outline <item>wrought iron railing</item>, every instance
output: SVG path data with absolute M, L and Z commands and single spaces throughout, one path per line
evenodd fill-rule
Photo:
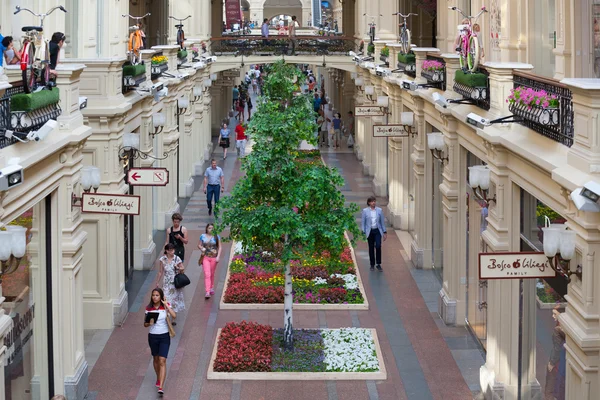
M 542 135 L 569 147 L 573 146 L 574 136 L 574 115 L 572 101 L 572 94 L 568 87 L 553 79 L 541 77 L 533 74 L 519 71 L 515 71 L 513 75 L 514 88 L 523 86 L 537 90 L 543 90 L 552 95 L 557 95 L 559 102 L 559 106 L 557 111 L 558 123 L 545 123 L 546 121 L 542 118 L 523 118 L 520 124 L 529 128 L 537 132 Z M 555 117 L 552 112 L 551 117 Z M 551 122 L 553 118 L 549 118 Z
M 480 67 L 478 72 L 483 74 L 487 76 L 486 85 L 485 87 L 472 87 L 459 83 L 455 81 L 453 88 L 454 92 L 461 95 L 464 99 L 468 99 L 474 105 L 484 110 L 490 110 L 490 95 L 489 72 L 484 68 Z
M 437 71 L 427 71 L 422 68 L 421 76 L 427 80 L 429 84 L 434 84 L 438 85 L 438 88 L 444 91 L 446 90 L 446 79 L 445 60 L 441 57 L 431 55 L 427 55 L 427 60 L 432 60 L 437 61 L 444 65 L 444 69 Z
M 11 128 L 10 98 L 10 97 L 15 94 L 23 93 L 24 91 L 22 86 L 14 86 L 7 89 L 4 94 L 0 99 L 0 149 L 5 148 L 17 142 L 17 140 L 13 138 L 5 138 L 5 131 Z
M 254 55 L 286 55 L 291 54 L 292 47 L 291 38 L 287 36 L 273 36 L 266 40 L 263 36 L 248 35 L 244 36 L 213 38 L 211 41 L 211 51 L 213 55 L 221 56 L 226 55 L 241 55 L 245 56 Z M 356 46 L 354 38 L 346 37 L 324 36 L 297 36 L 294 51 L 296 55 L 347 55 L 349 51 L 356 51 Z

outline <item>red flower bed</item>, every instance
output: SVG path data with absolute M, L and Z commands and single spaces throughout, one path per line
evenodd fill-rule
M 323 288 L 319 290 L 319 294 L 320 298 L 328 303 L 342 303 L 346 297 L 347 293 L 346 289 L 340 288 Z
M 283 303 L 284 295 L 284 288 L 280 286 L 255 286 L 251 280 L 260 278 L 261 274 L 239 273 L 235 273 L 230 275 L 227 288 L 225 292 L 224 299 L 224 303 Z
M 219 339 L 216 356 L 213 368 L 215 372 L 271 372 L 272 346 L 273 331 L 271 326 L 243 321 L 239 323 L 230 322 L 222 329 Z
M 329 276 L 327 269 L 323 266 L 306 267 L 299 265 L 293 265 L 291 268 L 291 272 L 293 277 L 301 279 L 306 279 L 311 280 L 317 277 L 324 278 L 322 279 L 327 279 Z

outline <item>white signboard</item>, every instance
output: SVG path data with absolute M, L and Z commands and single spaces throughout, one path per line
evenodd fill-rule
M 127 174 L 127 181 L 129 185 L 136 186 L 166 186 L 169 181 L 169 171 L 165 168 L 131 168 Z
M 139 215 L 140 211 L 140 196 L 134 195 L 104 194 L 98 193 L 82 193 L 82 212 L 87 213 L 123 214 L 126 215 Z
M 517 279 L 540 278 L 552 278 L 556 276 L 556 272 L 551 267 L 547 258 L 543 252 L 520 252 L 518 253 L 479 253 L 479 279 Z
M 408 137 L 408 132 L 404 129 L 404 125 L 398 124 L 389 124 L 387 125 L 373 125 L 373 137 Z
M 385 114 L 384 113 L 381 107 L 377 106 L 370 106 L 366 105 L 364 106 L 356 106 L 354 115 L 357 117 L 370 116 L 382 116 Z
M 223 76 L 224 77 L 240 77 L 240 70 L 226 70 L 222 72 Z

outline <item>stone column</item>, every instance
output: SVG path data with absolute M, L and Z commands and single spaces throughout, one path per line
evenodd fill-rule
M 388 138 L 374 138 L 371 130 L 370 135 L 373 144 L 372 148 L 373 182 L 373 189 L 376 196 L 385 197 L 388 195 Z M 376 100 L 378 96 L 384 95 L 382 88 L 382 79 L 379 77 L 373 76 L 373 83 L 375 87 L 375 93 L 373 98 Z M 388 115 L 382 117 L 378 117 L 376 121 L 372 121 L 377 124 L 386 124 L 388 119 Z
M 460 69 L 460 65 L 459 56 L 454 53 L 446 53 L 441 55 L 445 61 L 446 77 L 446 90 L 443 95 L 448 98 L 459 98 L 460 96 L 453 91 L 455 81 L 455 77 L 456 71 Z
M 408 185 L 408 179 L 404 180 L 404 173 L 409 169 L 404 166 L 405 161 L 403 149 L 406 145 L 405 138 L 390 138 L 388 141 L 389 150 L 388 169 L 388 182 L 389 192 L 388 213 L 387 217 L 395 229 L 402 229 L 402 223 L 407 223 L 407 221 L 403 221 L 404 217 L 403 213 L 405 206 L 408 206 L 407 199 L 404 195 Z M 402 108 L 401 100 L 401 89 L 395 85 L 391 85 L 392 90 L 388 93 L 390 98 L 389 100 L 390 110 L 392 114 L 390 117 L 390 123 L 399 123 L 399 114 Z
M 375 20 L 377 24 L 376 29 L 376 37 L 381 40 L 396 40 L 397 38 L 398 25 L 396 21 L 397 17 L 392 15 L 392 13 L 397 11 L 395 1 L 391 0 L 379 0 L 381 1 L 367 3 L 367 14 L 375 16 Z
M 162 205 L 159 209 L 163 217 L 162 219 L 163 225 L 159 229 L 165 229 L 171 225 L 171 220 L 172 214 L 179 211 L 179 207 L 177 195 L 177 186 L 180 182 L 180 178 L 177 173 L 178 169 L 177 161 L 179 149 L 178 147 L 180 135 L 177 125 L 177 99 L 182 96 L 178 92 L 173 93 L 169 92 L 169 94 L 164 100 L 164 111 L 166 115 L 166 124 L 161 135 L 159 142 L 160 144 L 158 154 L 163 154 L 168 153 L 168 157 L 164 160 L 160 161 L 161 166 L 166 167 L 170 172 L 170 179 L 168 184 L 160 192 L 159 201 Z
M 503 116 L 510 115 L 508 108 L 508 104 L 506 100 L 510 94 L 510 90 L 513 89 L 513 69 L 525 70 L 529 70 L 534 67 L 530 64 L 505 62 L 507 63 L 499 63 L 491 62 L 484 64 L 489 73 L 489 82 L 490 88 L 489 92 L 490 100 L 490 112 Z
M 354 151 L 359 161 L 364 161 L 364 154 L 365 128 L 365 117 L 355 117 L 355 126 L 356 124 L 355 133 L 356 133 Z M 362 105 L 366 103 L 364 95 L 365 77 L 365 70 L 359 70 L 357 77 L 363 79 L 363 87 L 356 87 L 356 106 Z
M 363 173 L 366 175 L 373 176 L 374 172 L 372 149 L 373 144 L 372 129 L 373 122 L 371 117 L 362 117 L 364 125 L 363 136 L 363 145 L 362 150 L 363 158 L 362 162 L 363 166 Z M 364 73 L 364 83 L 365 87 L 367 86 L 372 85 L 371 76 L 370 72 Z M 371 104 L 372 102 L 367 99 L 365 104 Z

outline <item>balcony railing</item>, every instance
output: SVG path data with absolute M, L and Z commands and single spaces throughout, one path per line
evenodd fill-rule
M 572 94 L 568 87 L 555 80 L 520 71 L 515 71 L 513 75 L 514 88 L 521 87 L 528 87 L 538 91 L 543 90 L 552 95 L 557 95 L 559 102 L 559 106 L 556 111 L 558 121 L 553 122 L 554 113 L 547 114 L 550 116 L 549 121 L 537 117 L 525 118 L 519 123 L 537 132 L 542 135 L 569 147 L 573 146 L 574 134 L 574 115 L 572 101 Z
M 13 94 L 24 93 L 22 86 L 14 86 L 7 89 L 4 94 L 0 99 L 0 150 L 18 142 L 13 138 L 5 138 L 5 131 L 11 128 L 10 98 Z
M 245 56 L 256 55 L 286 55 L 291 54 L 291 45 L 289 36 L 272 36 L 268 40 L 261 36 L 253 35 L 244 36 L 213 38 L 211 41 L 211 50 L 213 54 L 218 56 L 229 55 L 241 55 Z M 324 36 L 296 36 L 296 40 L 295 55 L 347 55 L 348 52 L 357 50 L 354 38 L 346 37 Z
M 479 67 L 478 73 L 484 74 L 487 77 L 485 87 L 471 87 L 461 83 L 455 81 L 453 88 L 454 92 L 461 95 L 465 100 L 474 105 L 484 110 L 490 110 L 490 95 L 489 72 L 485 68 Z
M 444 65 L 444 69 L 437 71 L 427 71 L 422 68 L 421 76 L 427 80 L 429 84 L 433 84 L 438 85 L 439 90 L 446 91 L 446 78 L 445 61 L 442 57 L 438 57 L 431 55 L 427 55 L 427 60 L 437 61 Z

